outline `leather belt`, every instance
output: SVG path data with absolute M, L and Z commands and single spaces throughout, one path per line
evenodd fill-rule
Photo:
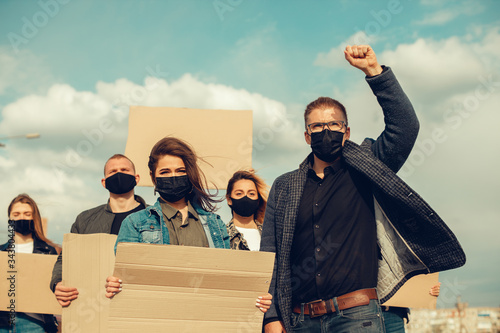
M 370 300 L 378 299 L 376 289 L 372 288 L 368 289 L 363 289 L 348 293 L 337 297 L 337 301 L 339 310 L 349 309 L 358 306 L 369 304 Z M 333 299 L 329 299 L 327 300 L 318 300 L 307 303 L 304 304 L 304 314 L 308 315 L 312 318 L 336 312 Z M 300 314 L 302 306 L 298 305 L 293 308 L 293 312 Z

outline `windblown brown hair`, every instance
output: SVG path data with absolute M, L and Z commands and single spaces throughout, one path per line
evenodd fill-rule
M 173 137 L 165 137 L 156 143 L 152 149 L 149 158 L 148 166 L 152 176 L 153 181 L 155 182 L 155 174 L 159 159 L 166 155 L 176 156 L 182 159 L 186 169 L 186 173 L 193 187 L 193 191 L 187 196 L 187 199 L 198 204 L 203 209 L 206 211 L 213 212 L 216 210 L 215 203 L 223 201 L 220 199 L 216 199 L 217 194 L 210 194 L 208 191 L 208 184 L 204 174 L 198 165 L 198 160 L 203 161 L 202 159 L 197 156 L 193 148 L 186 142 L 180 139 Z
M 35 237 L 45 242 L 49 245 L 57 249 L 59 246 L 51 241 L 45 236 L 43 231 L 41 215 L 37 205 L 35 201 L 27 194 L 23 193 L 16 196 L 11 202 L 8 207 L 8 214 L 9 218 L 13 207 L 17 203 L 21 203 L 28 204 L 32 209 L 32 216 L 34 223 L 34 232 L 32 233 L 32 237 Z
M 254 172 L 250 171 L 240 170 L 241 171 L 236 171 L 228 182 L 226 194 L 226 198 L 230 198 L 230 196 L 236 182 L 240 180 L 245 179 L 253 181 L 257 189 L 258 194 L 260 202 L 257 211 L 254 216 L 255 220 L 263 223 L 267 203 L 268 193 L 268 186 L 261 177 L 257 176 Z

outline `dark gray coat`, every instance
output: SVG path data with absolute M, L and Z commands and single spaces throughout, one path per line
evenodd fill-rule
M 389 68 L 385 68 L 382 74 L 366 79 L 383 110 L 386 127 L 377 140 L 366 139 L 361 146 L 347 140 L 343 150 L 343 157 L 348 168 L 352 168 L 365 175 L 372 185 L 375 207 L 375 216 L 377 223 L 377 238 L 382 257 L 379 261 L 379 269 L 377 290 L 382 303 L 386 301 L 411 277 L 418 274 L 441 271 L 462 266 L 465 262 L 465 255 L 455 236 L 440 218 L 423 199 L 395 174 L 402 166 L 410 153 L 417 136 L 419 125 L 413 107 Z M 265 314 L 265 320 L 277 318 L 283 322 L 287 331 L 291 331 L 290 322 L 292 303 L 290 255 L 297 215 L 312 154 L 296 170 L 285 174 L 276 179 L 270 191 L 262 234 L 261 251 L 276 252 L 276 258 L 272 281 L 269 292 L 273 295 L 273 303 L 270 310 Z
M 107 203 L 88 210 L 84 211 L 78 215 L 70 230 L 71 233 L 84 234 L 103 233 L 110 234 L 113 222 L 115 216 L 108 203 Z M 50 287 L 53 292 L 54 292 L 56 284 L 62 280 L 62 251 L 54 265 Z M 147 205 L 143 199 L 139 196 L 135 195 L 135 200 L 147 207 Z

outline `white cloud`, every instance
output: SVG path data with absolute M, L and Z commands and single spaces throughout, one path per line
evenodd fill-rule
M 438 103 L 446 100 L 457 94 L 473 90 L 481 83 L 482 77 L 486 77 L 499 71 L 500 52 L 494 45 L 500 37 L 497 30 L 490 30 L 482 39 L 476 42 L 467 42 L 458 37 L 452 37 L 443 40 L 419 39 L 411 44 L 400 44 L 395 50 L 383 52 L 378 58 L 382 63 L 389 65 L 394 69 L 409 95 L 420 102 L 426 108 L 434 106 L 440 109 L 444 106 Z M 437 110 L 428 110 L 434 112 Z
M 450 22 L 458 17 L 462 15 L 474 15 L 482 12 L 485 8 L 482 4 L 476 1 L 472 1 L 468 0 L 458 3 L 446 1 L 428 1 L 426 0 L 421 2 L 425 5 L 436 7 L 442 7 L 450 4 L 447 8 L 438 10 L 434 12 L 429 13 L 425 15 L 423 19 L 413 22 L 418 25 L 428 25 L 432 26 L 439 25 L 443 25 Z
M 326 53 L 321 52 L 317 56 L 314 62 L 315 67 L 316 66 L 334 68 L 340 67 L 341 68 L 346 66 L 346 63 L 343 52 L 347 45 L 357 45 L 372 44 L 376 42 L 376 36 L 369 36 L 363 31 L 358 31 L 337 46 L 332 48 Z
M 424 5 L 425 6 L 441 6 L 454 0 L 420 0 L 420 4 Z
M 75 127 L 79 128 L 83 128 L 91 126 L 98 120 L 105 116 L 109 115 L 110 103 L 108 103 L 99 96 L 89 92 L 78 92 L 73 88 L 68 85 L 56 84 L 51 87 L 45 96 L 37 95 L 30 95 L 22 98 L 6 106 L 2 112 L 3 120 L 0 124 L 0 131 L 8 135 L 14 135 L 20 133 L 26 132 L 26 128 L 34 128 L 38 127 L 44 131 L 60 135 L 66 135 L 74 133 Z
M 15 167 L 16 163 L 13 161 L 3 157 L 4 156 L 0 156 L 0 168 L 4 170 L 7 170 L 12 168 Z
M 42 213 L 50 218 L 58 239 L 68 231 L 77 214 L 83 210 L 104 202 L 107 192 L 100 186 L 104 161 L 114 153 L 123 152 L 127 133 L 127 105 L 165 106 L 212 109 L 254 110 L 254 143 L 259 139 L 260 131 L 265 128 L 271 130 L 272 137 L 266 136 L 265 142 L 258 142 L 260 149 L 255 161 L 256 165 L 266 165 L 277 148 L 284 157 L 296 151 L 295 147 L 302 144 L 302 137 L 296 135 L 298 127 L 288 113 L 284 104 L 261 95 L 219 84 L 204 83 L 188 73 L 171 82 L 151 77 L 146 78 L 142 86 L 122 78 L 112 83 L 97 82 L 96 92 L 78 91 L 66 84 L 55 84 L 43 95 L 28 95 L 4 107 L 0 124 L 0 132 L 10 135 L 29 132 L 41 132 L 41 138 L 34 140 L 10 140 L 0 154 L 0 174 L 10 176 L 0 179 L 0 188 L 5 189 L 0 200 L 0 206 L 7 206 L 9 201 L 18 193 L 25 192 L 49 201 Z M 100 123 L 106 118 L 114 128 L 108 132 L 100 131 Z M 270 125 L 271 119 L 276 119 L 284 125 L 278 129 Z
M 53 82 L 54 80 L 49 70 L 41 59 L 37 57 L 27 50 L 21 50 L 15 54 L 10 47 L 4 46 L 0 46 L 0 95 L 10 92 L 25 94 L 26 93 L 41 92 L 47 82 Z
M 453 10 L 443 10 L 435 12 L 434 12 L 427 15 L 421 20 L 419 21 L 414 22 L 419 25 L 443 25 L 451 21 L 457 17 L 461 14 L 459 11 Z

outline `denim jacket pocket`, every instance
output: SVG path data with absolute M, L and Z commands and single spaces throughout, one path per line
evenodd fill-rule
M 151 223 L 147 223 L 142 226 L 141 226 L 139 230 L 140 234 L 140 242 L 142 243 L 146 243 L 161 244 L 162 242 L 162 232 L 161 227 L 155 224 Z

